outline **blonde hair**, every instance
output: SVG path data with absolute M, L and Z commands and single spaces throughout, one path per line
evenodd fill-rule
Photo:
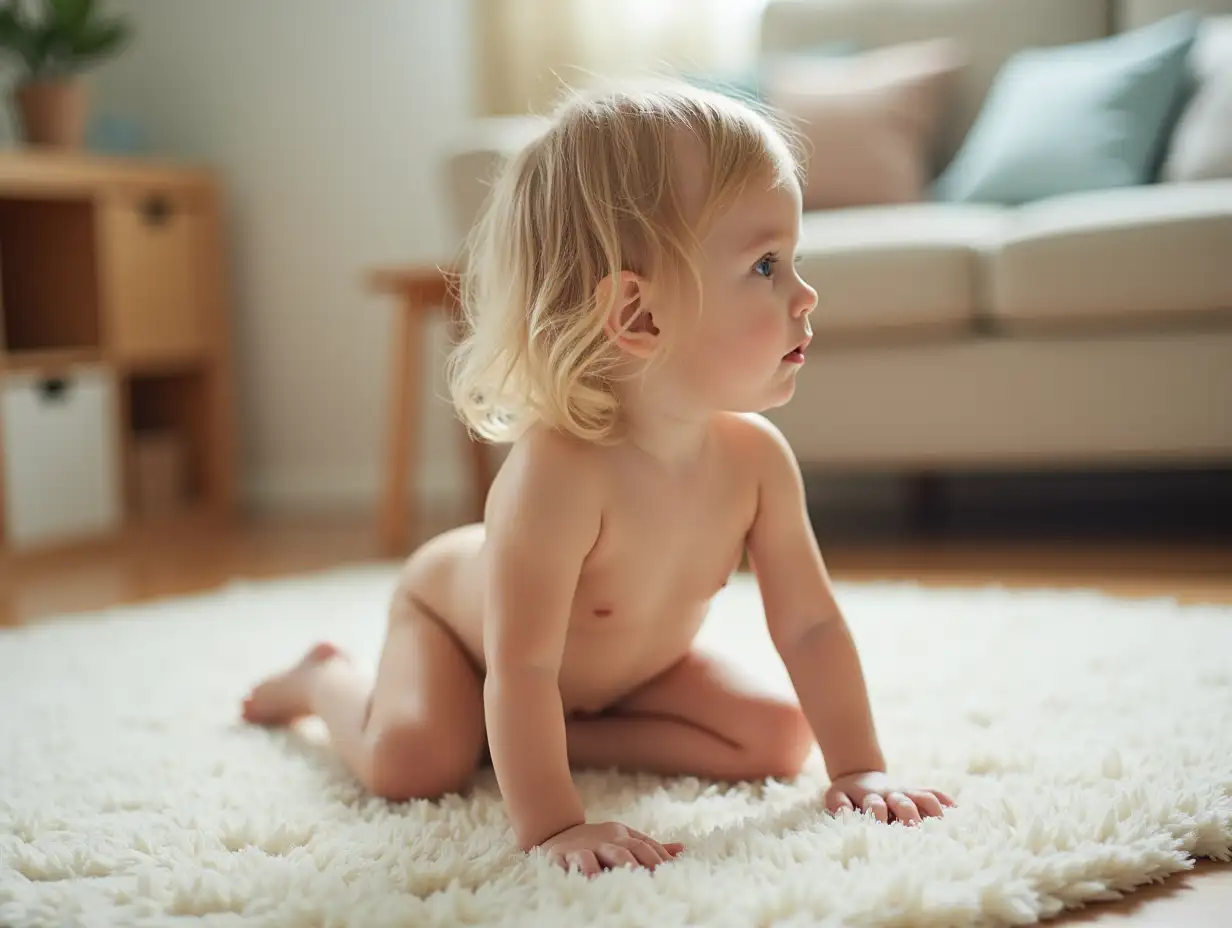
M 617 353 L 604 328 L 612 304 L 600 305 L 595 290 L 604 278 L 628 269 L 642 275 L 685 270 L 700 284 L 693 259 L 700 229 L 751 179 L 768 175 L 778 183 L 799 175 L 800 163 L 793 137 L 773 114 L 685 84 L 661 83 L 572 95 L 559 106 L 543 133 L 511 159 L 498 178 L 468 242 L 461 296 L 467 331 L 448 361 L 449 388 L 458 413 L 471 430 L 492 441 L 511 442 L 536 422 L 590 441 L 607 442 L 619 437 L 619 410 L 614 388 Z M 687 216 L 676 165 L 680 142 L 699 142 L 704 158 L 701 213 Z

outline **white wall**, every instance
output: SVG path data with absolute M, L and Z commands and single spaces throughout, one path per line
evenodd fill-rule
M 111 0 L 109 8 L 133 16 L 139 36 L 123 57 L 99 70 L 94 79 L 97 108 L 139 117 L 159 152 L 216 166 L 229 196 L 246 488 L 263 505 L 373 504 L 382 460 L 390 307 L 362 290 L 362 271 L 375 263 L 447 260 L 454 246 L 436 174 L 444 141 L 469 118 L 473 93 L 470 3 L 421 0 Z M 444 345 L 439 332 L 421 477 L 426 494 L 456 492 L 455 440 L 438 366 Z

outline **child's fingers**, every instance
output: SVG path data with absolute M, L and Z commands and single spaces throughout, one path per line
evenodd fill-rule
M 669 860 L 670 856 L 654 842 L 635 839 L 629 839 L 625 846 L 641 866 L 652 869 Z
M 661 861 L 665 861 L 670 860 L 673 855 L 669 852 L 668 848 L 653 839 L 644 836 L 640 841 L 658 855 Z
M 613 843 L 606 843 L 599 846 L 595 853 L 600 863 L 610 868 L 639 867 L 639 862 L 630 849 Z
M 826 796 L 826 810 L 832 814 L 837 814 L 844 809 L 854 811 L 854 805 L 850 797 L 844 791 L 831 789 Z
M 670 842 L 665 844 L 661 844 L 648 836 L 640 832 L 633 829 L 629 829 L 630 835 L 635 838 L 647 843 L 653 848 L 663 854 L 665 860 L 673 857 L 684 849 L 684 844 L 677 842 Z
M 889 807 L 892 811 L 895 819 L 906 826 L 918 825 L 922 820 L 922 816 L 913 800 L 905 794 L 895 792 L 889 794 L 886 798 Z
M 601 866 L 595 854 L 590 851 L 576 851 L 565 854 L 565 862 L 567 870 L 577 870 L 588 876 L 597 876 L 601 871 Z
M 934 789 L 931 789 L 927 791 L 933 794 L 939 801 L 943 805 L 949 807 L 954 807 L 958 804 L 952 798 L 942 791 Z
M 941 801 L 930 791 L 921 790 L 919 791 L 910 791 L 906 794 L 915 804 L 922 815 L 930 817 L 938 817 L 942 815 L 943 810 Z
M 883 797 L 875 793 L 870 793 L 865 796 L 862 804 L 864 812 L 873 814 L 877 821 L 884 824 L 888 822 L 889 814 L 887 805 Z

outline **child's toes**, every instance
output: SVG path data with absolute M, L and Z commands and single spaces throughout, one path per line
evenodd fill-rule
M 254 694 L 250 693 L 242 699 L 241 711 L 242 717 L 247 721 L 254 721 L 257 715 Z

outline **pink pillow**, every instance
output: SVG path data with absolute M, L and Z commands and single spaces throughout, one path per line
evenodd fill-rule
M 808 158 L 803 207 L 808 210 L 922 201 L 931 177 L 932 160 L 956 87 L 956 79 L 968 60 L 960 45 L 951 39 L 939 39 L 885 47 L 849 57 L 792 56 L 775 62 L 763 77 L 763 91 L 768 102 L 787 116 L 804 137 Z

